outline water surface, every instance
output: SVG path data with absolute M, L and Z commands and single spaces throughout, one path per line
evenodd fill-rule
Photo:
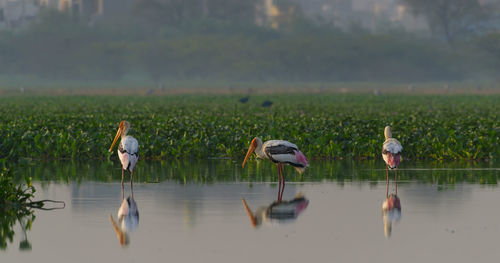
M 149 262 L 156 260 L 179 262 L 302 262 L 308 261 L 371 262 L 403 261 L 408 262 L 443 262 L 495 261 L 500 255 L 497 245 L 500 240 L 500 190 L 497 186 L 500 168 L 494 163 L 405 163 L 398 172 L 397 194 L 401 205 L 400 215 L 383 216 L 382 205 L 386 198 L 386 192 L 395 193 L 394 175 L 392 171 L 389 189 L 386 188 L 386 171 L 382 162 L 311 162 L 311 168 L 301 177 L 292 168 L 286 167 L 287 182 L 282 200 L 291 200 L 302 194 L 307 202 L 293 202 L 280 206 L 273 205 L 278 193 L 276 170 L 270 163 L 253 161 L 243 170 L 239 161 L 229 160 L 202 161 L 140 162 L 135 172 L 133 191 L 139 214 L 138 224 L 127 232 L 128 245 L 122 246 L 110 219 L 110 214 L 119 226 L 117 215 L 122 200 L 120 167 L 116 162 L 71 163 L 26 161 L 17 170 L 17 180 L 29 175 L 33 178 L 37 189 L 36 199 L 53 199 L 66 201 L 66 209 L 47 211 L 35 211 L 36 218 L 25 237 L 18 223 L 14 228 L 16 235 L 4 251 L 0 251 L 0 261 L 5 262 Z M 124 198 L 132 194 L 127 174 L 124 186 Z M 31 250 L 20 250 L 19 245 L 26 237 L 31 245 Z M 252 221 L 242 202 L 243 196 L 257 221 Z

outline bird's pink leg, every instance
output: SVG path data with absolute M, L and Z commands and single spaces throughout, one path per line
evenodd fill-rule
M 130 181 L 130 185 L 132 198 L 133 200 L 133 171 L 131 171 Z
M 388 170 L 388 166 L 386 166 L 387 175 L 386 180 L 386 198 L 388 198 L 389 184 L 389 179 Z
M 281 172 L 282 184 L 282 188 L 281 192 L 280 201 L 282 200 L 282 197 L 284 193 L 285 185 L 285 177 L 284 175 L 282 165 L 280 168 Z
M 121 181 L 122 191 L 122 201 L 124 197 L 123 191 L 124 185 L 124 170 L 122 167 L 122 177 Z
M 122 170 L 122 178 L 121 187 L 122 201 L 124 200 L 124 191 L 123 176 L 123 168 Z
M 281 193 L 280 195 L 281 189 L 281 165 L 279 162 L 277 166 L 278 174 L 278 183 L 279 181 L 278 194 L 277 201 L 280 202 L 281 202 L 281 197 L 280 199 Z
M 397 167 L 395 170 L 395 191 L 397 197 Z

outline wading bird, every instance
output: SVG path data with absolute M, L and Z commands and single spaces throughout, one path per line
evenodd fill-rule
M 259 137 L 255 137 L 251 143 L 242 165 L 243 168 L 247 160 L 254 151 L 258 157 L 264 159 L 268 159 L 277 164 L 279 185 L 278 196 L 278 202 L 281 202 L 285 184 L 285 179 L 282 168 L 282 164 L 290 164 L 301 174 L 309 164 L 307 159 L 301 151 L 299 151 L 296 145 L 287 141 L 281 140 L 271 140 L 263 143 Z
M 130 179 L 131 188 L 132 188 L 133 176 L 133 169 L 135 166 L 139 157 L 139 146 L 137 140 L 131 136 L 126 136 L 130 128 L 130 123 L 126 121 L 121 121 L 118 130 L 110 148 L 108 152 L 112 152 L 113 147 L 119 138 L 121 138 L 118 148 L 118 155 L 122 165 L 122 178 L 121 183 L 123 188 L 124 171 L 129 170 L 131 174 Z
M 268 107 L 272 106 L 273 102 L 269 100 L 265 100 L 261 105 L 263 107 Z
M 245 103 L 248 102 L 250 97 L 248 96 L 246 96 L 239 99 L 240 104 L 241 103 Z
M 386 164 L 387 174 L 387 186 L 389 183 L 389 169 L 395 169 L 396 194 L 397 196 L 397 168 L 399 164 L 402 159 L 401 156 L 402 146 L 400 142 L 392 137 L 391 129 L 390 126 L 386 126 L 384 133 L 386 141 L 383 144 L 382 151 L 382 155 L 384 160 Z M 388 194 L 388 187 L 387 189 L 387 196 Z

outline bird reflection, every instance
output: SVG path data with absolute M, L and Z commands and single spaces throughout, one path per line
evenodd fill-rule
M 382 212 L 384 227 L 384 233 L 387 238 L 390 238 L 392 231 L 392 224 L 395 222 L 399 222 L 401 218 L 401 205 L 400 200 L 397 194 L 397 192 L 389 194 L 389 184 L 387 181 L 386 188 L 387 186 L 386 193 L 386 198 L 382 205 Z M 397 190 L 397 182 L 395 182 L 396 188 Z
M 242 196 L 242 201 L 246 211 L 250 219 L 251 223 L 254 228 L 259 226 L 264 223 L 275 224 L 281 224 L 294 221 L 298 216 L 301 213 L 306 209 L 310 201 L 304 197 L 301 192 L 295 196 L 294 199 L 287 201 L 275 201 L 268 206 L 259 207 L 254 213 L 250 208 Z
M 124 195 L 124 189 L 122 184 L 122 202 L 117 215 L 118 222 L 117 223 L 110 214 L 110 219 L 119 241 L 121 246 L 125 246 L 129 244 L 129 238 L 128 233 L 135 230 L 138 226 L 139 222 L 139 214 L 136 201 L 135 201 L 133 193 L 133 188 L 131 188 L 131 196 L 128 196 L 125 200 Z

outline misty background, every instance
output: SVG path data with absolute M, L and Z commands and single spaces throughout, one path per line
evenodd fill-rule
M 369 81 L 392 82 L 475 81 L 499 82 L 498 71 L 500 64 L 500 0 L 0 0 L 0 84 L 4 86 L 25 84 L 72 81 L 90 84 L 105 82 L 130 83 L 154 83 L 158 86 L 172 81 L 193 80 L 201 81 L 306 82 L 342 82 Z

